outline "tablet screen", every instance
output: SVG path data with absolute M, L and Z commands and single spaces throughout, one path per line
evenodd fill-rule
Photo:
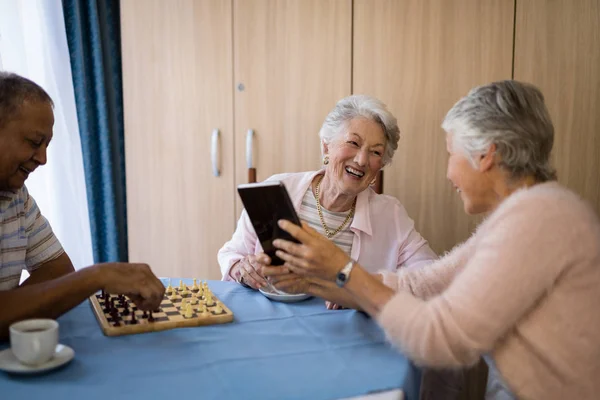
M 295 210 L 284 185 L 279 181 L 268 181 L 259 183 L 243 184 L 238 186 L 238 192 L 259 240 L 264 251 L 272 260 L 272 265 L 281 265 L 285 262 L 275 255 L 276 250 L 272 244 L 273 240 L 280 238 L 291 241 L 298 242 L 286 232 L 279 228 L 277 221 L 281 219 L 286 219 L 301 226 L 300 221 Z

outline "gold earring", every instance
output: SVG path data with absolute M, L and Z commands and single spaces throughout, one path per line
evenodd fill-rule
M 372 186 L 376 183 L 376 178 L 377 180 L 376 176 L 370 183 L 371 187 Z
M 323 163 L 324 165 L 328 165 L 329 163 L 329 158 L 330 157 L 326 156 L 323 159 Z

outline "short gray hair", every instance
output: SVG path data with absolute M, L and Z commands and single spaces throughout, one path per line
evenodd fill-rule
M 11 119 L 18 115 L 19 110 L 25 101 L 31 101 L 49 104 L 53 107 L 53 101 L 44 89 L 32 81 L 16 74 L 2 71 L 0 71 L 0 128 L 4 126 Z
M 364 95 L 354 95 L 343 98 L 339 101 L 331 112 L 326 117 L 319 133 L 321 140 L 326 144 L 330 143 L 341 133 L 343 129 L 352 119 L 362 117 L 373 121 L 381 125 L 386 139 L 386 143 L 383 158 L 384 165 L 388 164 L 391 160 L 398 146 L 398 142 L 400 138 L 400 131 L 398 127 L 396 118 L 389 112 L 386 105 L 378 99 Z
M 542 182 L 556 179 L 556 173 L 550 164 L 550 156 L 554 140 L 554 128 L 542 94 L 534 85 L 511 80 L 505 80 L 477 87 L 473 89 L 453 106 L 447 114 L 442 124 L 442 128 L 453 135 L 453 145 L 460 150 L 476 165 L 474 158 L 487 152 L 492 144 L 496 144 L 497 152 L 501 156 L 500 166 L 509 172 L 512 180 L 532 175 L 538 182 Z

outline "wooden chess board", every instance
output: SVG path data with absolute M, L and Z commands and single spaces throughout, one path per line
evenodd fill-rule
M 91 306 L 104 334 L 108 336 L 118 336 L 165 330 L 177 328 L 227 323 L 233 321 L 233 314 L 210 290 L 206 285 L 202 290 L 202 283 L 197 289 L 173 287 L 172 292 L 166 292 L 159 309 L 152 312 L 153 321 L 149 321 L 150 314 L 140 310 L 125 296 L 109 295 L 98 292 L 89 298 Z M 191 307 L 193 311 L 186 316 L 186 311 L 181 306 L 184 298 L 188 303 L 195 302 Z M 109 311 L 110 307 L 106 303 L 113 303 L 115 311 Z M 207 302 L 207 297 L 212 299 L 214 303 Z

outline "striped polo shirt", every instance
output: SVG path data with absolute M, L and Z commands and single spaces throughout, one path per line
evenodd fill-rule
M 308 225 L 324 236 L 326 236 L 325 231 L 321 223 L 318 213 L 315 197 L 310 186 L 303 196 L 301 206 L 298 213 L 300 219 L 308 223 Z M 354 234 L 350 228 L 353 219 L 351 217 L 343 229 L 330 239 L 350 257 L 351 252 Z M 327 210 L 323 207 L 321 207 L 325 223 L 330 231 L 336 230 L 344 221 L 350 211 L 344 212 L 332 212 Z
M 22 269 L 32 272 L 46 262 L 59 257 L 64 251 L 60 243 L 54 234 L 46 218 L 42 216 L 34 199 L 29 194 L 24 185 L 19 191 L 13 192 L 0 191 L 0 290 L 9 290 L 18 286 Z

